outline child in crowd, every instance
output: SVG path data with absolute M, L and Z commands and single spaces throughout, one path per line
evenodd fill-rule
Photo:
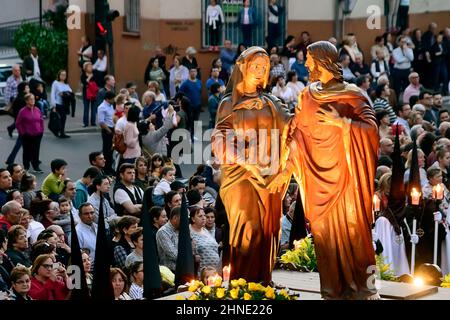
M 55 219 L 54 224 L 61 226 L 68 239 L 70 239 L 71 233 L 71 222 L 70 217 L 71 205 L 70 201 L 66 198 L 64 197 L 60 197 L 58 201 L 60 214 Z
M 156 153 L 152 156 L 151 160 L 150 171 L 151 177 L 157 178 L 160 179 L 161 177 L 161 171 L 163 167 L 163 159 L 161 155 L 157 153 Z

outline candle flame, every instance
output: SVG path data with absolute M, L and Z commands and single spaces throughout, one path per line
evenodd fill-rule
M 417 191 L 417 190 L 416 188 L 412 188 L 411 195 L 411 197 L 420 197 L 421 195 L 421 193 Z
M 423 286 L 424 284 L 424 280 L 422 278 L 418 277 L 416 278 L 414 278 L 414 282 L 413 282 L 415 286 Z
M 374 193 L 373 200 L 373 208 L 375 212 L 376 210 L 376 212 L 380 211 L 380 205 L 381 201 L 379 197 L 375 194 Z

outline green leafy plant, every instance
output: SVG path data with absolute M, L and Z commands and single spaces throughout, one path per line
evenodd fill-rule
M 391 281 L 398 281 L 398 280 L 393 271 L 391 268 L 390 264 L 386 263 L 385 264 L 385 259 L 382 255 L 377 255 L 376 258 L 377 269 L 378 269 L 380 277 L 380 280 Z
M 280 267 L 291 270 L 297 271 L 312 272 L 318 272 L 317 263 L 317 259 L 313 242 L 311 237 L 307 237 L 305 238 L 294 242 L 295 249 L 286 251 L 279 259 L 279 263 Z

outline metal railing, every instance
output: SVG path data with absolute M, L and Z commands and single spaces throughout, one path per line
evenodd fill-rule
M 0 23 L 0 47 L 13 47 L 14 45 L 14 34 L 19 27 L 24 23 L 40 24 L 39 23 L 39 18 L 30 18 L 32 19 L 27 19 L 8 22 L 4 23 Z M 43 26 L 49 27 L 50 23 L 44 20 L 43 21 Z
M 125 0 L 125 30 L 126 32 L 130 32 L 139 33 L 140 31 L 140 17 L 141 13 L 140 6 L 140 0 Z
M 244 41 L 243 40 L 241 29 L 238 23 L 238 17 L 240 10 L 243 6 L 243 0 L 223 0 L 217 2 L 221 6 L 224 14 L 225 22 L 222 27 L 219 43 L 222 44 L 225 39 L 231 40 L 234 46 L 236 46 Z M 268 0 L 253 0 L 251 3 L 256 15 L 256 25 L 253 29 L 252 40 L 254 45 L 266 47 L 266 43 L 268 16 Z M 278 0 L 277 4 L 283 8 L 283 13 L 280 17 L 279 21 L 280 29 L 280 34 L 277 45 L 282 46 L 286 37 L 287 23 L 287 16 L 288 0 Z M 206 23 L 206 10 L 211 0 L 202 0 L 202 46 L 205 48 L 210 46 L 210 40 L 209 29 Z

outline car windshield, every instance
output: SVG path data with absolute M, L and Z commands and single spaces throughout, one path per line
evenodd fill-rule
M 6 82 L 8 77 L 12 74 L 12 70 L 11 67 L 6 67 L 8 68 L 0 68 L 0 82 Z

